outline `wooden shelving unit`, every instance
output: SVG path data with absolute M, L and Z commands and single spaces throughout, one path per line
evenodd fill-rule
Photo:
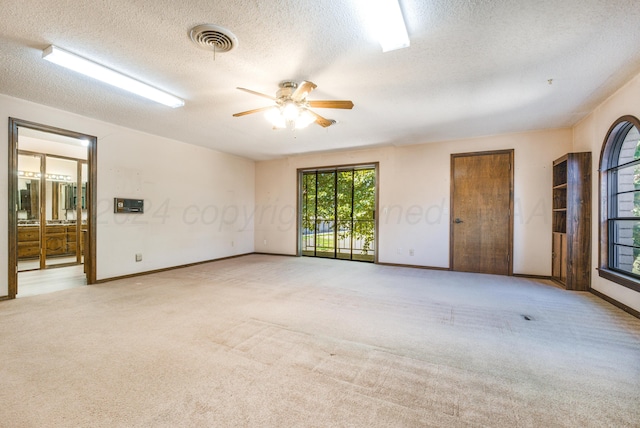
M 591 231 L 591 152 L 581 152 L 568 154 L 553 162 L 552 207 L 552 278 L 569 290 L 585 291 L 590 289 Z

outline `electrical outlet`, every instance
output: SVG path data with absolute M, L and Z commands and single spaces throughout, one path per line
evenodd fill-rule
M 266 247 L 267 243 L 267 240 L 266 239 L 263 241 L 263 245 L 265 245 Z
M 414 256 L 414 249 L 409 249 L 409 256 Z
M 142 261 L 142 255 L 141 253 L 137 253 L 135 256 L 135 261 L 138 262 Z
M 232 239 L 231 243 L 231 247 L 234 247 L 234 242 Z
M 402 255 L 403 251 L 402 252 L 402 248 L 397 248 L 397 253 L 398 255 Z

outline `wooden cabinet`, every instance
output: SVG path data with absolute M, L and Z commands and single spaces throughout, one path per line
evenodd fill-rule
M 40 253 L 40 229 L 39 225 L 29 225 L 25 226 L 18 226 L 18 258 L 21 259 L 38 258 Z
M 66 224 L 59 225 L 56 224 L 52 225 L 47 225 L 45 229 L 45 239 L 44 239 L 47 257 L 54 256 L 75 256 L 77 248 L 77 234 L 76 225 L 70 224 Z M 40 225 L 20 225 L 18 228 L 18 260 L 38 258 L 40 254 Z M 80 244 L 81 254 L 83 254 L 84 244 L 84 233 L 80 234 Z M 85 231 L 87 226 L 84 223 L 81 227 L 81 231 Z
M 76 255 L 76 251 L 78 247 L 78 233 L 75 225 L 66 225 L 66 243 L 67 253 L 70 255 Z M 84 241 L 85 235 L 87 228 L 87 224 L 82 224 L 80 230 L 79 240 L 80 250 L 80 254 L 84 256 Z
M 49 256 L 62 255 L 67 253 L 67 245 L 66 226 L 51 226 L 47 225 L 46 228 L 45 242 L 46 244 L 46 255 Z
M 552 235 L 552 279 L 563 285 L 569 290 L 585 291 L 590 289 L 591 249 L 591 152 L 582 152 L 580 153 L 570 153 L 553 162 Z
M 66 239 L 67 253 L 75 255 L 77 246 L 77 233 L 75 225 L 67 225 L 66 228 Z

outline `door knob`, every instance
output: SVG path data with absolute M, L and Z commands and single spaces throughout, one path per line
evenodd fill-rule
M 458 224 L 463 222 L 460 218 L 456 218 L 454 221 L 454 223 L 457 223 Z

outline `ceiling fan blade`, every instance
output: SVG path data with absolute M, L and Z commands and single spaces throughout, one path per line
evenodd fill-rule
M 295 101 L 300 101 L 304 100 L 311 91 L 318 86 L 312 82 L 306 81 L 302 81 L 298 86 L 296 90 L 291 94 L 291 99 Z
M 261 93 L 249 89 L 238 87 L 237 88 L 237 89 L 245 92 L 260 96 L 275 101 L 275 97 Z
M 233 114 L 233 117 L 238 117 L 250 114 L 268 110 L 274 108 L 274 106 L 270 106 L 268 107 L 264 107 L 256 109 L 246 111 L 238 113 Z
M 315 122 L 321 126 L 325 128 L 330 126 L 336 123 L 336 121 L 331 119 L 327 119 L 310 110 L 306 110 L 313 115 L 316 119 Z
M 315 108 L 325 108 L 346 109 L 352 109 L 354 105 L 352 101 L 340 100 L 317 100 L 313 101 L 308 101 L 309 106 Z

